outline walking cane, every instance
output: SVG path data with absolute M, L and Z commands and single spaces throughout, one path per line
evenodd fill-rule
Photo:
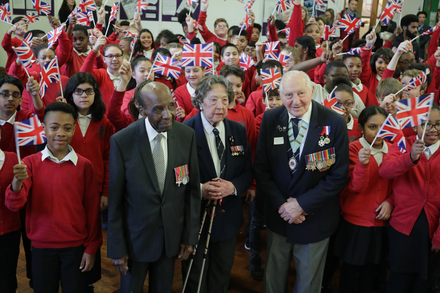
M 210 223 L 207 237 L 205 250 L 204 252 L 203 259 L 199 281 L 197 292 L 198 293 L 200 293 L 202 278 L 203 280 L 203 273 L 207 255 L 210 239 L 213 221 L 215 214 L 216 207 L 218 199 L 213 202 L 213 206 L 212 210 Z
M 182 291 L 182 293 L 184 293 L 186 288 L 187 283 L 191 269 L 197 249 L 198 245 L 204 225 L 207 213 L 208 213 L 208 209 L 209 205 L 211 202 L 211 200 L 208 200 L 207 205 L 206 203 L 205 211 L 203 216 L 201 225 L 199 231 L 198 236 L 198 240 L 196 245 L 195 245 L 193 253 L 191 254 L 191 258 L 188 270 L 184 283 Z

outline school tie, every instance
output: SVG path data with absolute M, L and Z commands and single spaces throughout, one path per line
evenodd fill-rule
M 165 175 L 165 164 L 164 153 L 163 149 L 161 145 L 161 141 L 163 137 L 162 133 L 158 133 L 155 139 L 156 139 L 156 143 L 153 150 L 153 158 L 157 177 L 160 190 L 161 197 L 164 189 Z
M 298 118 L 293 118 L 290 120 L 288 132 L 291 148 L 291 152 L 288 153 L 290 154 L 289 161 L 292 156 L 294 156 L 295 160 L 298 162 L 299 157 L 299 153 L 300 147 L 295 148 L 295 140 L 297 140 L 299 131 L 298 127 L 300 119 Z M 291 169 L 292 176 L 296 171 L 296 169 L 292 170 Z
M 219 135 L 219 130 L 216 128 L 214 128 L 213 131 L 216 141 L 217 151 L 220 162 L 220 169 L 219 178 L 221 178 L 224 172 L 225 166 L 225 159 L 224 155 L 225 149 L 222 141 Z

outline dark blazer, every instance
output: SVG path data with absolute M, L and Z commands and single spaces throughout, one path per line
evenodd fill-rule
M 348 137 L 345 119 L 331 110 L 312 100 L 312 113 L 305 143 L 299 162 L 298 169 L 292 177 L 288 163 L 288 152 L 290 145 L 287 132 L 289 119 L 287 110 L 284 106 L 265 112 L 261 126 L 254 163 L 254 170 L 257 184 L 258 196 L 263 196 L 265 200 L 265 213 L 267 225 L 272 231 L 286 237 L 288 242 L 303 244 L 318 242 L 332 235 L 336 230 L 340 215 L 339 200 L 339 194 L 347 183 L 349 162 L 349 148 Z M 306 170 L 306 155 L 327 149 L 335 147 L 336 161 L 328 170 L 321 172 L 317 170 L 313 171 Z M 278 212 L 279 207 L 286 202 L 289 197 L 297 198 L 299 204 L 308 215 L 302 224 L 289 224 L 281 218 Z M 318 144 L 323 126 L 330 126 L 330 143 L 321 147 Z M 274 145 L 274 138 L 280 138 L 284 138 L 284 144 Z
M 211 241 L 222 241 L 230 238 L 236 235 L 243 224 L 242 199 L 241 194 L 247 191 L 251 184 L 253 179 L 252 168 L 252 154 L 247 140 L 246 129 L 238 123 L 224 118 L 225 132 L 226 130 L 225 141 L 226 139 L 225 148 L 225 174 L 221 178 L 231 181 L 237 190 L 237 196 L 229 195 L 222 200 L 222 205 L 217 205 L 211 236 Z M 183 123 L 194 129 L 196 134 L 197 148 L 200 176 L 200 181 L 202 184 L 209 181 L 217 177 L 205 134 L 201 118 L 201 112 Z M 244 146 L 244 155 L 236 156 L 232 156 L 231 146 Z M 202 200 L 202 206 L 206 206 L 206 200 Z
M 424 58 L 425 51 L 425 45 L 430 39 L 431 35 L 427 34 L 429 35 L 423 36 L 421 36 L 419 42 L 420 49 L 422 50 L 421 55 L 421 56 L 419 57 Z M 418 33 L 420 34 L 426 31 L 431 28 L 429 25 L 424 24 L 420 27 L 418 27 Z M 416 60 L 416 62 L 419 62 L 419 60 Z
M 108 24 L 111 12 L 111 4 L 110 6 L 106 5 L 105 8 L 105 18 L 104 25 L 102 33 L 105 34 L 108 26 L 110 25 L 110 27 L 108 29 L 107 35 L 105 36 L 110 36 L 113 32 L 114 30 L 113 25 L 115 22 L 115 20 Z M 95 21 L 96 23 L 98 19 L 97 16 L 97 11 L 92 11 L 92 13 Z M 93 24 L 92 22 L 91 27 L 94 27 L 94 23 Z
M 144 118 L 111 136 L 109 195 L 108 244 L 108 258 L 118 258 L 128 255 L 133 260 L 140 262 L 154 262 L 160 257 L 164 246 L 167 257 L 172 257 L 178 254 L 181 244 L 196 245 L 199 225 L 200 203 L 200 185 L 198 165 L 196 150 L 196 137 L 192 129 L 179 123 L 175 122 L 171 130 L 167 132 L 168 158 L 164 192 L 160 195 L 149 139 L 146 130 Z M 184 185 L 177 186 L 174 168 L 179 167 L 188 163 L 190 182 Z

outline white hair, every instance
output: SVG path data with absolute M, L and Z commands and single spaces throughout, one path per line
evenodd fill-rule
M 290 81 L 297 82 L 302 78 L 303 82 L 305 82 L 312 93 L 313 91 L 313 83 L 310 79 L 310 78 L 305 72 L 296 70 L 291 70 L 284 74 L 280 83 L 280 85 L 279 90 L 281 94 L 283 91 L 283 86 L 284 82 Z

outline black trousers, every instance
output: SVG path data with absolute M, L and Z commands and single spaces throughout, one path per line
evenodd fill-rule
M 81 293 L 85 292 L 86 284 L 86 275 L 79 270 L 84 251 L 84 246 L 80 246 L 74 247 L 56 249 L 47 248 L 43 249 L 32 247 L 32 265 L 33 271 L 34 293 L 58 293 L 60 279 L 61 281 L 62 293 Z
M 16 272 L 19 253 L 20 237 L 20 229 L 0 236 L 0 293 L 15 293 L 17 288 L 17 283 Z

